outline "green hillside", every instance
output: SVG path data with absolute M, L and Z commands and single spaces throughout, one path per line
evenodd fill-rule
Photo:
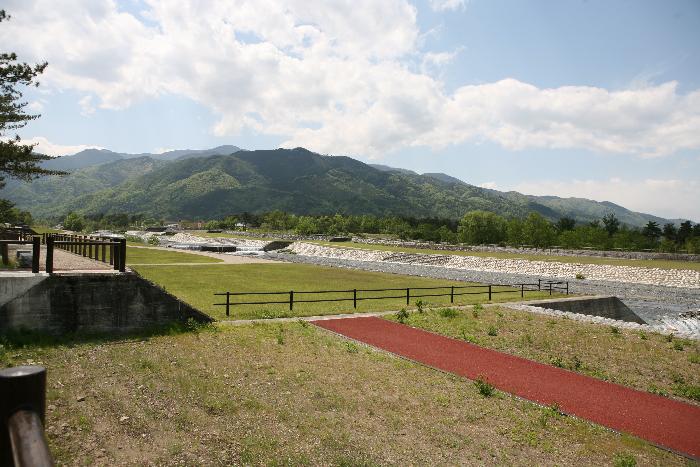
M 553 220 L 566 215 L 581 221 L 597 219 L 610 212 L 629 225 L 641 225 L 650 220 L 667 221 L 656 217 L 632 212 L 617 205 L 586 200 L 528 196 L 513 192 L 505 193 L 473 186 L 443 174 L 418 174 L 386 168 L 378 169 L 348 157 L 318 155 L 302 148 L 235 152 L 229 155 L 219 155 L 163 161 L 144 156 L 82 168 L 63 178 L 49 177 L 26 184 L 11 182 L 1 195 L 39 217 L 59 216 L 73 210 L 85 213 L 141 213 L 160 218 L 211 219 L 238 212 L 263 212 L 277 209 L 298 214 L 324 214 L 335 213 L 457 218 L 472 210 L 487 210 L 506 216 L 522 217 L 533 210 Z

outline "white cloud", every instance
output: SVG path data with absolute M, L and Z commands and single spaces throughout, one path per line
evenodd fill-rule
M 74 154 L 83 150 L 92 148 L 99 149 L 103 149 L 103 147 L 87 145 L 62 145 L 50 142 L 49 140 L 44 137 L 39 136 L 31 138 L 22 139 L 21 143 L 27 145 L 36 144 L 34 151 L 51 156 L 61 156 Z
M 605 180 L 532 181 L 517 184 L 509 188 L 522 193 L 536 195 L 554 195 L 564 197 L 577 197 L 591 199 L 598 201 L 610 201 L 635 211 L 649 213 L 668 218 L 689 218 L 696 222 L 700 222 L 700 180 L 656 179 L 629 180 L 615 177 Z
M 96 110 L 93 104 L 91 95 L 87 95 L 80 99 L 78 103 L 81 109 L 81 115 L 86 116 L 90 116 L 94 114 Z
M 59 8 L 54 0 L 6 1 L 14 19 L 0 28 L 0 41 L 26 60 L 48 60 L 50 65 L 41 81 L 52 88 L 77 90 L 86 94 L 79 104 L 88 115 L 94 108 L 123 109 L 145 99 L 168 95 L 185 96 L 210 108 L 219 118 L 212 131 L 219 136 L 236 135 L 244 129 L 285 138 L 284 146 L 304 146 L 321 153 L 364 155 L 374 157 L 405 147 L 427 146 L 436 149 L 459 143 L 489 141 L 513 150 L 528 148 L 576 148 L 649 157 L 665 156 L 684 149 L 700 149 L 700 90 L 680 95 L 675 82 L 616 91 L 586 86 L 565 86 L 546 90 L 514 79 L 460 87 L 448 93 L 439 77 L 429 73 L 453 59 L 456 52 L 422 52 L 415 8 L 404 0 L 339 0 L 334 3 L 318 0 L 201 2 L 193 0 L 146 0 L 145 23 L 108 0 L 61 0 Z M 446 1 L 434 5 L 458 8 L 465 2 Z
M 435 11 L 440 11 L 455 10 L 464 9 L 466 5 L 466 0 L 430 0 L 430 4 L 431 8 Z

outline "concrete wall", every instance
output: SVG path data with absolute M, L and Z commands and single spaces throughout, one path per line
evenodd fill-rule
M 601 317 L 642 324 L 646 324 L 644 320 L 637 315 L 618 298 L 613 296 L 605 297 L 579 298 L 556 300 L 557 299 L 550 300 L 530 301 L 526 304 L 556 310 Z
M 134 273 L 120 274 L 76 274 L 36 275 L 10 278 L 5 275 L 0 277 L 0 296 L 5 302 L 0 301 L 0 332 L 11 330 L 27 329 L 54 334 L 78 332 L 88 333 L 131 332 L 192 318 L 203 323 L 212 319 Z

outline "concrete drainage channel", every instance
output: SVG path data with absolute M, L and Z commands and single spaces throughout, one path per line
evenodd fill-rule
M 652 324 L 647 323 L 627 304 L 615 296 L 598 296 L 596 297 L 587 297 L 531 301 L 511 304 L 502 304 L 508 308 L 535 313 L 568 318 L 576 320 L 642 331 L 648 331 L 685 338 L 700 340 L 700 312 L 682 312 L 676 317 L 667 316 L 655 319 Z

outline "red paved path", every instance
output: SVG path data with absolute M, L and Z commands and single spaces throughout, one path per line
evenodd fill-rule
M 315 325 L 435 368 L 473 379 L 481 376 L 498 389 L 544 405 L 557 404 L 563 412 L 583 418 L 619 431 L 629 433 L 654 443 L 696 458 L 700 458 L 700 407 L 603 381 L 558 368 L 503 353 L 375 317 L 316 320 Z

